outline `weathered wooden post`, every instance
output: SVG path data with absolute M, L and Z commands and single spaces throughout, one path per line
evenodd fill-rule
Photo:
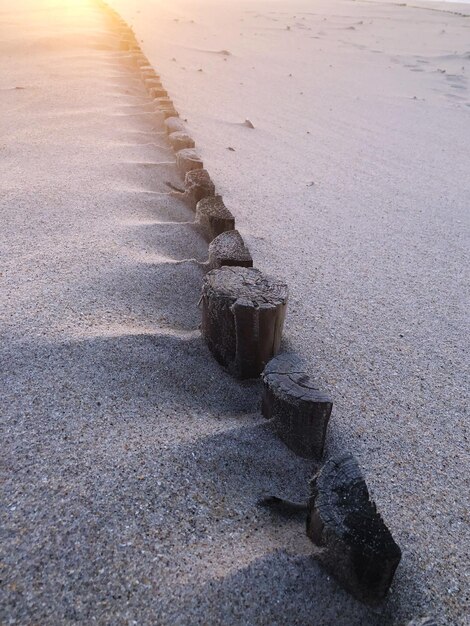
M 153 85 L 155 86 L 149 87 L 147 85 L 148 95 L 155 100 L 160 99 L 158 98 L 168 97 L 168 92 L 161 86 Z
M 200 200 L 196 207 L 196 219 L 204 228 L 208 240 L 211 241 L 221 233 L 235 229 L 235 218 L 225 205 L 221 196 L 217 195 Z
M 185 179 L 185 189 L 184 194 L 182 194 L 184 200 L 194 212 L 196 209 L 197 203 L 201 200 L 215 195 L 215 187 L 206 169 L 197 169 L 187 172 Z
M 288 298 L 288 289 L 285 283 L 266 276 L 256 269 L 239 267 L 224 267 L 211 271 L 205 276 L 202 291 L 202 333 L 211 352 L 219 363 L 224 366 L 234 375 L 242 379 L 258 377 L 267 363 L 279 351 Z
M 388 591 L 401 558 L 401 552 L 370 498 L 367 486 L 355 458 L 349 453 L 327 461 L 311 482 L 311 494 L 307 507 L 307 535 L 317 547 L 315 556 L 336 579 L 351 593 L 360 600 L 375 605 L 384 598 Z
M 272 419 L 276 431 L 282 440 L 297 454 L 305 458 L 321 459 L 323 452 L 327 428 L 333 405 L 332 401 L 328 396 L 317 389 L 304 371 L 303 363 L 296 354 L 279 354 L 268 363 L 262 375 L 263 384 L 262 413 L 268 419 Z
M 184 124 L 182 120 L 177 116 L 172 117 L 168 117 L 164 122 L 165 127 L 168 134 L 179 131 L 185 131 L 186 129 Z
M 179 171 L 184 176 L 189 172 L 193 170 L 203 170 L 203 162 L 202 160 L 194 148 L 187 148 L 180 150 L 176 153 L 176 164 Z
M 219 235 L 209 244 L 209 268 L 216 269 L 225 266 L 232 266 L 253 267 L 253 262 L 252 257 L 241 236 L 237 230 L 230 230 Z
M 195 143 L 191 136 L 187 133 L 182 131 L 176 131 L 168 135 L 169 142 L 175 152 L 185 149 L 195 147 Z

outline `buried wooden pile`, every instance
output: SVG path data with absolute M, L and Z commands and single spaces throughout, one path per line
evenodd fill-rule
M 262 412 L 282 441 L 297 455 L 321 461 L 333 403 L 329 396 L 317 389 L 306 373 L 298 355 L 279 353 L 288 299 L 288 287 L 284 282 L 265 275 L 254 267 L 251 255 L 235 225 L 235 219 L 224 203 L 195 149 L 195 143 L 162 84 L 160 78 L 143 53 L 132 30 L 119 15 L 102 0 L 98 0 L 117 24 L 119 47 L 139 72 L 145 88 L 164 124 L 170 144 L 175 152 L 176 165 L 184 180 L 184 191 L 175 192 L 196 214 L 196 218 L 210 244 L 208 266 L 213 269 L 205 275 L 202 290 L 202 335 L 215 359 L 232 374 L 241 379 L 263 377 Z M 311 495 L 307 505 L 293 504 L 274 496 L 265 501 L 307 514 L 307 534 L 314 544 L 314 555 L 343 586 L 361 601 L 374 604 L 381 601 L 387 593 L 401 557 L 401 552 L 370 499 L 367 487 L 356 460 L 349 453 L 327 461 L 311 481 Z M 253 125 L 247 121 L 246 125 L 253 129 Z
M 202 320 L 201 331 L 210 350 L 218 362 L 225 367 L 235 376 L 242 379 L 258 377 L 269 360 L 279 351 L 288 297 L 287 285 L 281 281 L 265 276 L 258 269 L 239 267 L 224 267 L 208 272 L 204 280 L 201 299 L 202 305 Z
M 307 506 L 307 534 L 317 548 L 315 556 L 336 579 L 359 600 L 371 604 L 376 604 L 384 598 L 390 587 L 396 569 L 401 559 L 401 552 L 370 498 L 367 486 L 355 458 L 350 453 L 328 460 L 311 481 L 311 494 Z
M 289 448 L 301 457 L 321 460 L 323 453 L 327 428 L 333 405 L 332 400 L 324 393 L 317 389 L 305 372 L 301 359 L 296 354 L 282 354 L 269 361 L 262 375 L 263 385 L 262 412 L 265 417 L 272 420 L 276 432 Z

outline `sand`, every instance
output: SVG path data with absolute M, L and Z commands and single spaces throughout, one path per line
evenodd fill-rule
M 398 614 L 435 612 L 444 623 L 462 624 L 469 613 L 468 438 L 468 215 L 470 188 L 469 6 L 464 4 L 412 2 L 413 7 L 384 2 L 297 1 L 211 2 L 202 0 L 166 2 L 113 0 L 113 4 L 135 27 L 147 55 L 158 66 L 165 83 L 194 136 L 209 169 L 254 257 L 255 265 L 288 281 L 292 295 L 286 330 L 286 345 L 299 351 L 309 364 L 314 379 L 335 399 L 328 451 L 349 448 L 359 457 L 380 508 L 404 552 L 391 600 Z M 255 130 L 240 124 L 249 118 Z
M 389 599 L 375 611 L 354 602 L 312 559 L 302 520 L 279 520 L 255 504 L 265 492 L 301 499 L 314 466 L 290 453 L 259 416 L 259 383 L 237 383 L 213 362 L 199 335 L 198 301 L 208 246 L 192 223 L 195 215 L 169 193 L 169 184 L 182 186 L 161 123 L 133 70 L 118 50 L 112 24 L 91 0 L 0 1 L 1 142 L 1 278 L 2 552 L 2 624 L 397 624 L 410 617 L 434 613 L 446 624 L 464 624 L 468 598 L 466 549 L 467 425 L 463 418 L 466 379 L 462 327 L 466 320 L 465 213 L 468 203 L 468 93 L 464 73 L 467 20 L 455 15 L 388 5 L 319 3 L 314 14 L 293 18 L 293 4 L 251 3 L 252 15 L 242 7 L 162 4 L 116 2 L 144 39 L 144 50 L 159 69 L 199 144 L 206 163 L 260 267 L 286 279 L 293 290 L 285 342 L 307 358 L 313 376 L 336 400 L 328 452 L 348 448 L 358 455 L 382 513 L 405 553 Z M 374 22 L 356 39 L 349 25 L 369 19 Z M 251 118 L 254 130 L 239 124 Z

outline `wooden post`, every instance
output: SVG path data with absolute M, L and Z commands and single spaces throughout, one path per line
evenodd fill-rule
M 154 69 L 152 68 L 153 69 L 149 69 L 141 70 L 141 77 L 145 84 L 146 82 L 147 81 L 152 81 L 161 82 L 160 80 L 160 76 L 156 73 Z
M 219 363 L 227 368 L 234 375 L 242 379 L 259 377 L 266 364 L 279 351 L 288 297 L 288 288 L 284 283 L 264 275 L 258 269 L 238 267 L 224 267 L 210 271 L 204 278 L 202 294 L 202 333 L 210 350 Z
M 345 454 L 327 461 L 311 482 L 311 495 L 307 507 L 307 535 L 318 548 L 315 555 L 330 573 L 351 593 L 359 600 L 375 605 L 384 598 L 388 591 L 401 558 L 401 551 L 376 509 L 375 505 L 370 499 L 367 487 L 356 460 L 351 454 Z
M 263 384 L 262 413 L 268 419 L 272 419 L 276 431 L 285 444 L 301 457 L 313 459 L 321 459 L 323 452 L 328 422 L 331 414 L 333 403 L 328 396 L 317 389 L 305 373 L 301 360 L 294 354 L 281 354 L 272 359 L 267 365 L 262 375 Z
M 175 152 L 185 149 L 195 147 L 195 143 L 191 136 L 185 132 L 181 131 L 178 131 L 173 133 L 169 134 L 169 141 L 171 145 Z
M 215 187 L 207 171 L 203 169 L 189 171 L 186 175 L 185 180 L 185 191 L 182 195 L 184 200 L 192 210 L 196 210 L 197 203 L 201 200 L 215 195 Z
M 185 131 L 186 129 L 184 124 L 181 119 L 177 116 L 173 117 L 169 117 L 165 120 L 164 124 L 168 134 L 179 131 Z
M 160 87 L 155 86 L 153 87 L 147 88 L 147 90 L 150 96 L 154 99 L 165 97 L 168 97 L 168 93 L 164 88 L 160 86 Z
M 150 78 L 146 78 L 144 79 L 144 83 L 147 89 L 148 90 L 153 89 L 153 88 L 162 90 L 163 86 L 160 79 L 157 77 L 154 77 Z
M 163 115 L 164 119 L 171 117 L 175 117 L 179 115 L 175 108 L 173 104 L 167 103 L 169 104 L 159 104 L 157 110 Z
M 209 244 L 209 265 L 210 269 L 216 269 L 225 266 L 232 266 L 253 267 L 253 262 L 252 257 L 241 236 L 237 230 L 230 230 L 219 235 Z
M 235 221 L 234 217 L 224 204 L 222 197 L 220 195 L 209 197 L 202 200 L 196 205 L 196 219 L 204 228 L 208 240 L 211 241 L 221 233 L 235 229 Z
M 176 153 L 176 164 L 179 171 L 184 176 L 189 172 L 195 170 L 203 170 L 203 162 L 194 148 L 189 148 L 187 149 L 182 149 Z

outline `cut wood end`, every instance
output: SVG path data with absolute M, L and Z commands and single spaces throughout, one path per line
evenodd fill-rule
M 231 267 L 224 267 L 209 272 L 204 279 L 206 288 L 211 291 L 215 291 L 221 297 L 227 298 L 234 303 L 238 300 L 246 300 L 250 302 L 252 306 L 256 308 L 268 304 L 273 306 L 286 305 L 288 298 L 288 288 L 285 283 L 274 278 L 264 275 L 260 270 L 253 268 Z
M 234 266 L 253 267 L 253 262 L 252 257 L 241 236 L 237 230 L 231 230 L 218 235 L 211 243 L 209 247 L 209 267 L 212 269 L 219 268 L 223 266 Z

